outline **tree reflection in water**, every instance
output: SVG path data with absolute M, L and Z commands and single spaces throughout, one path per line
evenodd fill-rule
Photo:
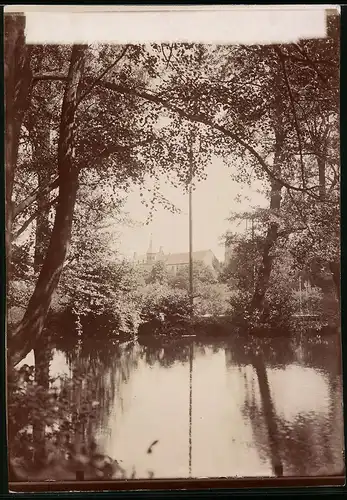
M 260 341 L 251 343 L 254 349 L 245 356 L 241 354 L 242 363 L 244 367 L 252 365 L 259 385 L 259 400 L 255 397 L 254 386 L 250 386 L 248 376 L 244 377 L 245 383 L 245 403 L 242 411 L 250 420 L 255 443 L 261 458 L 267 452 L 272 463 L 272 467 L 275 474 L 280 475 L 283 468 L 285 475 L 304 476 L 331 474 L 340 474 L 344 469 L 342 452 L 343 438 L 342 390 L 341 385 L 341 367 L 338 358 L 339 349 L 335 339 L 319 339 L 315 341 L 311 339 L 294 339 L 291 350 L 284 355 L 283 351 L 279 360 L 277 350 L 269 350 L 269 346 Z M 330 400 L 328 413 L 310 412 L 304 411 L 289 420 L 282 415 L 276 412 L 267 373 L 269 369 L 288 366 L 288 360 L 306 367 L 314 368 L 317 375 L 323 373 L 329 387 Z M 235 349 L 236 357 L 241 353 Z
M 256 351 L 252 353 L 252 363 L 255 369 L 257 375 L 266 426 L 272 467 L 274 475 L 279 476 L 283 476 L 283 467 L 279 443 L 279 436 L 276 416 L 273 401 L 271 395 L 269 383 L 263 355 L 260 348 L 257 346 Z
M 176 363 L 184 364 L 189 363 L 190 351 L 190 347 L 194 344 L 194 349 L 195 357 L 201 356 L 201 357 L 205 356 L 208 350 L 215 354 L 220 350 L 222 342 L 216 343 L 212 341 L 205 340 L 204 342 L 199 342 L 198 340 L 190 338 L 191 337 L 174 339 L 175 338 L 166 339 L 165 337 L 161 338 L 152 338 L 148 337 L 140 340 L 141 350 L 141 356 L 149 366 L 154 366 L 156 363 L 163 368 L 170 368 Z
M 142 347 L 142 351 L 141 356 L 149 366 L 153 366 L 156 364 L 164 368 L 170 368 L 176 363 L 184 364 L 188 362 L 189 358 L 189 345 L 185 342 L 174 342 L 158 344 L 157 342 L 149 343 Z
M 132 372 L 137 366 L 139 358 L 134 342 L 118 343 L 107 343 L 93 339 L 87 339 L 79 344 L 69 345 L 56 345 L 64 353 L 72 377 L 65 382 L 66 387 L 71 387 L 69 398 L 80 410 L 87 401 L 93 401 L 96 409 L 83 426 L 83 441 L 89 443 L 101 430 L 105 430 L 107 421 L 114 405 L 116 398 L 122 409 L 123 394 L 122 389 L 129 379 Z
M 221 353 L 225 355 L 226 371 L 231 367 L 245 389 L 240 391 L 242 402 L 235 403 L 252 430 L 253 442 L 260 460 L 264 464 L 270 463 L 273 475 L 308 475 L 332 473 L 332 467 L 338 468 L 342 464 L 341 445 L 343 438 L 340 379 L 340 368 L 336 358 L 337 348 L 333 339 L 283 339 L 263 340 L 247 339 L 236 336 L 225 341 L 202 340 L 187 338 L 176 339 L 154 338 L 140 339 L 140 344 L 136 342 L 114 344 L 95 341 L 86 341 L 79 346 L 56 346 L 65 351 L 71 371 L 83 382 L 76 385 L 70 396 L 80 409 L 87 398 L 97 403 L 94 419 L 88 419 L 84 427 L 83 439 L 87 440 L 92 436 L 99 436 L 100 442 L 106 444 L 108 432 L 116 436 L 118 432 L 123 432 L 125 424 L 127 432 L 133 432 L 131 427 L 142 416 L 138 404 L 134 405 L 132 400 L 139 388 L 147 390 L 154 408 L 148 406 L 146 411 L 161 413 L 162 399 L 156 400 L 156 390 L 153 386 L 133 385 L 150 366 L 154 371 L 147 381 L 154 380 L 156 371 L 164 367 L 172 381 L 176 372 L 189 365 L 190 346 L 194 346 L 194 363 L 204 358 L 218 360 Z M 290 416 L 281 410 L 281 401 L 284 393 L 297 383 L 291 376 L 292 369 L 304 378 L 306 369 L 330 389 L 330 400 L 326 405 L 323 400 L 311 412 L 295 402 L 290 403 Z M 201 397 L 195 400 L 202 412 L 209 403 L 201 388 Z M 223 428 L 209 429 L 219 440 L 228 430 Z M 211 365 L 211 376 L 223 376 L 213 361 Z M 188 374 L 186 381 L 178 382 L 177 390 L 185 392 L 188 388 L 180 383 L 189 383 Z M 177 408 L 178 412 L 186 413 L 188 418 L 188 408 Z M 316 392 L 323 399 L 327 397 L 324 389 L 321 396 L 319 387 Z M 115 446 L 105 448 L 119 450 L 116 437 Z M 218 408 L 215 413 L 205 413 L 218 418 Z M 123 415 L 122 422 L 117 422 L 120 411 Z M 273 385 L 276 380 L 281 382 L 279 386 Z M 230 397 L 227 391 L 223 397 Z M 129 444 L 121 442 L 123 447 Z M 130 448 L 137 445 L 130 443 Z M 163 444 L 161 439 L 160 451 Z

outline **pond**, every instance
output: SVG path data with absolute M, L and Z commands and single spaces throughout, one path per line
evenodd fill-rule
M 259 477 L 280 474 L 287 476 L 307 476 L 339 474 L 343 471 L 343 434 L 342 387 L 339 337 L 324 338 L 275 339 L 253 343 L 241 338 L 226 340 L 202 340 L 190 339 L 170 340 L 150 339 L 120 344 L 94 341 L 83 345 L 78 353 L 71 354 L 71 350 L 56 349 L 51 364 L 51 375 L 70 373 L 72 368 L 82 363 L 93 376 L 93 391 L 100 410 L 92 430 L 100 447 L 110 456 L 119 460 L 129 476 L 134 470 L 137 478 Z M 155 442 L 149 454 L 147 448 Z

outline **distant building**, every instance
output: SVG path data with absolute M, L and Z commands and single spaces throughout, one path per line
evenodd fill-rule
M 189 266 L 189 252 L 165 254 L 161 246 L 158 252 L 153 251 L 152 237 L 151 239 L 147 253 L 143 255 L 134 254 L 133 263 L 149 271 L 152 269 L 154 263 L 161 261 L 165 263 L 167 270 L 175 276 L 180 269 Z M 201 251 L 196 251 L 192 253 L 193 261 L 202 262 L 213 271 L 217 270 L 219 266 L 219 261 L 211 250 L 205 250 Z

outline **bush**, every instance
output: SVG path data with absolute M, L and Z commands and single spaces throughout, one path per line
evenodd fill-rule
M 80 263 L 74 274 L 70 271 L 64 275 L 59 289 L 60 297 L 64 299 L 64 312 L 61 319 L 69 324 L 72 328 L 76 327 L 82 334 L 90 336 L 102 332 L 104 336 L 105 332 L 111 336 L 120 335 L 129 336 L 135 334 L 141 321 L 140 315 L 141 307 L 138 300 L 137 288 L 143 282 L 143 277 L 131 266 L 126 262 L 117 262 L 113 263 L 97 263 L 90 269 L 86 263 L 83 267 Z
M 322 309 L 323 293 L 319 288 L 315 287 L 310 287 L 300 294 L 300 291 L 293 291 L 293 306 L 296 314 L 300 314 L 302 312 L 305 314 L 315 314 Z
M 293 323 L 294 303 L 292 299 L 292 292 L 283 279 L 283 282 L 278 280 L 272 279 L 265 295 L 264 308 L 262 315 L 257 311 L 250 313 L 250 306 L 253 295 L 251 291 L 239 290 L 231 297 L 230 302 L 233 323 L 239 327 L 272 334 L 276 332 L 278 333 L 292 329 Z
M 231 293 L 227 285 L 223 284 L 200 284 L 197 290 L 197 293 L 194 302 L 194 313 L 198 316 L 210 315 L 213 316 L 218 316 L 227 314 L 230 308 L 230 302 Z
M 152 323 L 168 327 L 172 327 L 172 325 L 178 325 L 186 322 L 190 315 L 190 305 L 188 296 L 186 291 L 171 288 L 167 285 L 152 284 L 144 287 L 138 292 L 141 297 L 142 306 L 141 309 L 141 319 L 143 323 Z

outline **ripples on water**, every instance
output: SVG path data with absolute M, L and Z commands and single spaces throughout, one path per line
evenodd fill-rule
M 51 365 L 51 375 L 68 374 L 77 363 L 84 363 L 94 375 L 93 384 L 96 399 L 100 402 L 100 413 L 92 431 L 106 454 L 121 461 L 128 474 L 135 469 L 137 477 L 173 478 L 200 477 L 241 477 L 273 476 L 279 464 L 286 476 L 340 474 L 343 469 L 343 422 L 339 340 L 334 338 L 296 341 L 281 339 L 264 342 L 258 348 L 236 338 L 228 342 L 207 341 L 203 343 L 186 340 L 170 341 L 149 340 L 145 343 L 99 346 L 95 341 L 90 347 L 84 346 L 79 357 L 56 350 Z M 151 453 L 146 451 L 151 443 L 158 440 Z M 189 417 L 191 396 L 191 422 Z

